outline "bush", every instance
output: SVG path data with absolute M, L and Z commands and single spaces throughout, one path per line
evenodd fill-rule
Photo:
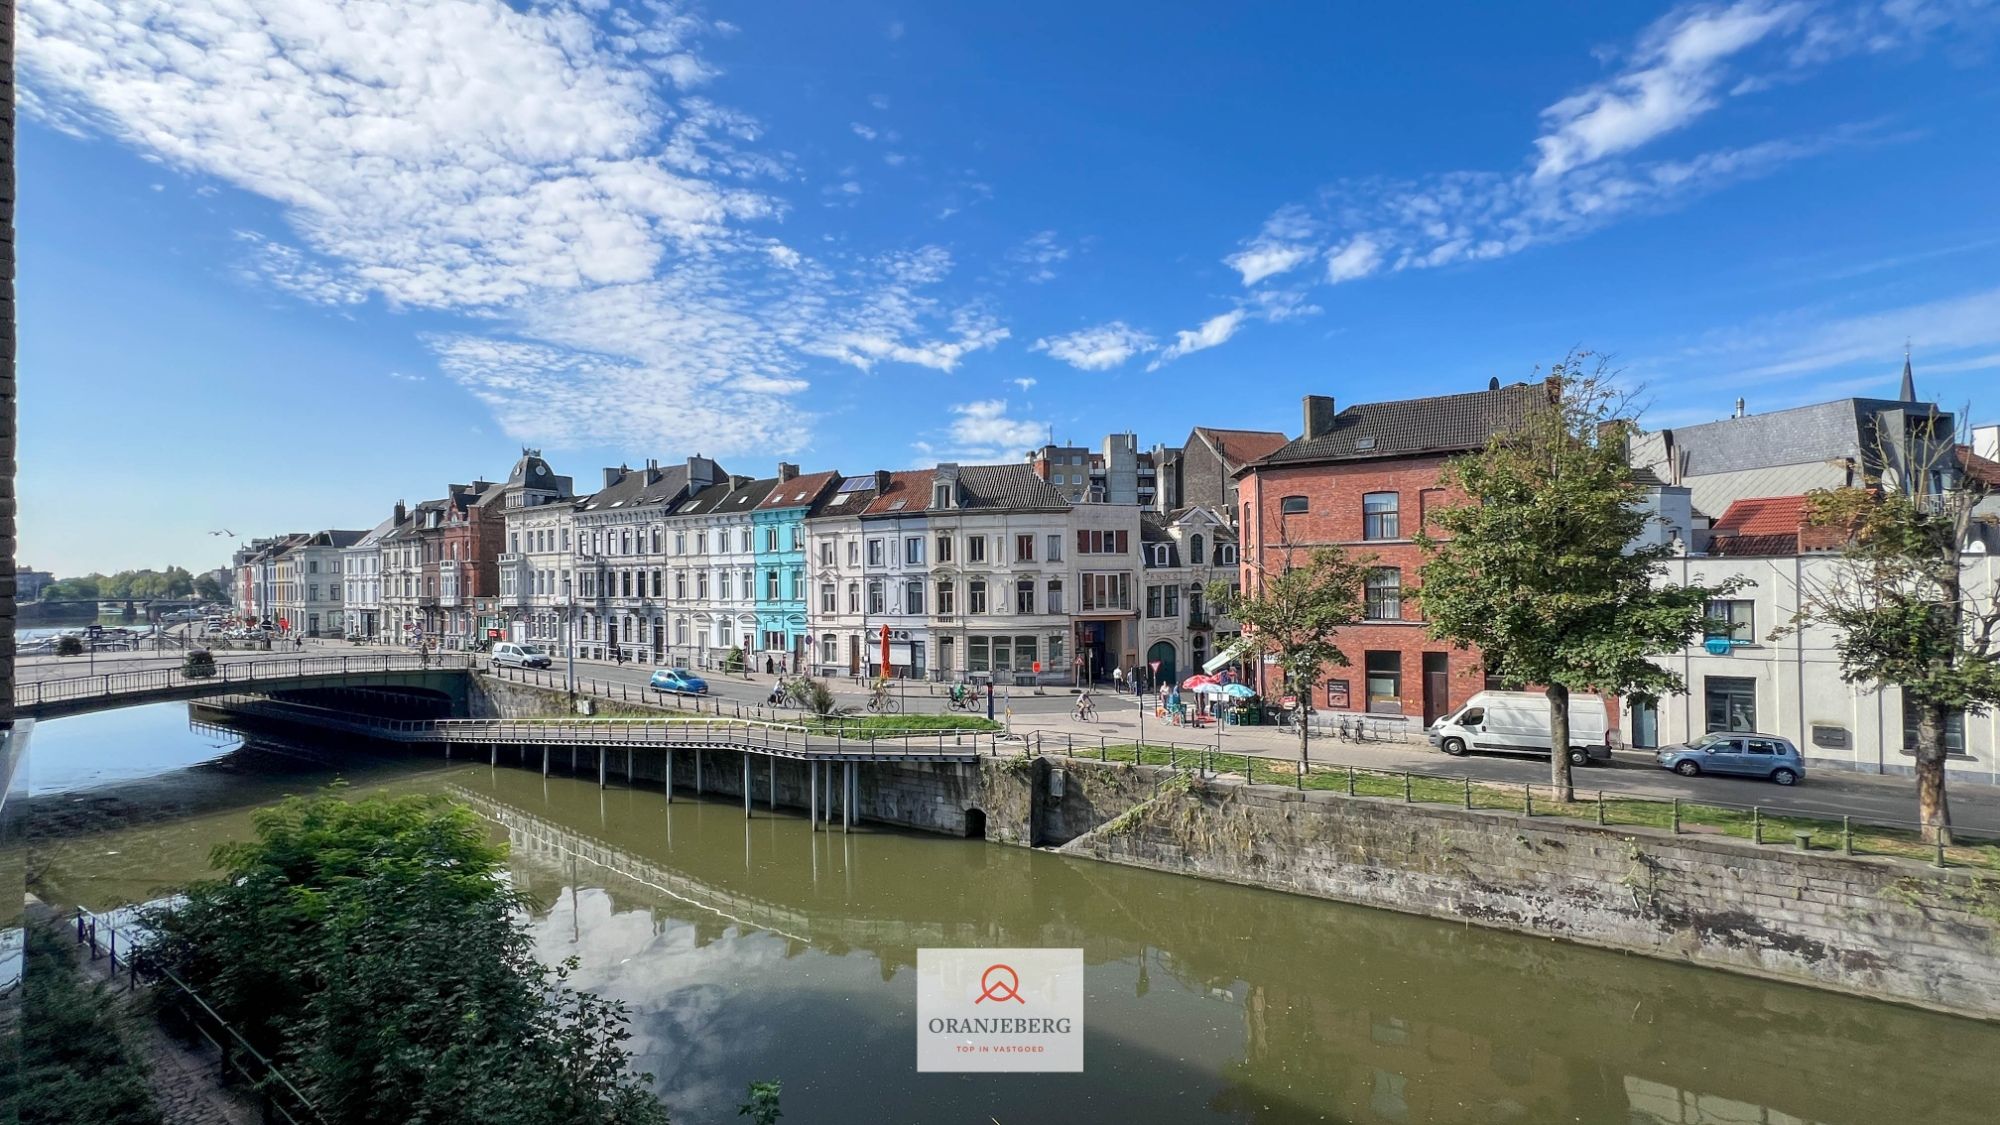
M 187 653 L 182 668 L 184 676 L 191 678 L 210 678 L 216 674 L 217 667 L 215 659 L 209 651 L 202 649 L 196 649 Z
M 0 1045 L 0 1120 L 27 1125 L 65 1125 L 78 1121 L 98 1125 L 154 1125 L 162 1120 L 146 1079 L 146 1069 L 132 1043 L 131 1030 L 116 1001 L 103 986 L 85 983 L 76 962 L 73 945 L 66 934 L 48 923 L 31 923 L 26 930 L 22 1009 Z
M 501 1125 L 558 1122 L 580 1125 L 665 1125 L 666 1113 L 647 1088 L 651 1076 L 631 1071 L 624 1006 L 568 987 L 573 961 L 551 969 L 534 960 L 524 899 L 501 879 L 505 847 L 488 842 L 484 826 L 466 809 L 437 796 L 374 797 L 351 801 L 334 793 L 288 800 L 256 816 L 257 840 L 219 845 L 212 858 L 222 878 L 190 887 L 175 910 L 150 912 L 146 923 L 158 933 L 152 951 L 293 1076 L 327 1121 L 353 1125 L 415 1121 Z
M 57 656 L 62 657 L 80 656 L 84 654 L 84 647 L 82 639 L 76 636 L 65 634 L 57 638 L 54 651 Z
M 724 659 L 724 666 L 727 671 L 736 672 L 741 672 L 745 669 L 746 661 L 744 650 L 739 646 L 732 646 Z

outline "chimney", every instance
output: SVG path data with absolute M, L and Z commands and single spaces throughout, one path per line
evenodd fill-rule
M 404 500 L 400 499 L 395 503 L 393 512 L 396 524 L 402 524 L 407 518 L 407 508 Z
M 732 493 L 752 483 L 753 478 L 747 476 L 732 474 L 727 479 L 728 491 Z
M 1303 416 L 1304 427 L 1303 438 L 1309 440 L 1330 434 L 1333 430 L 1336 411 L 1335 399 L 1330 396 L 1306 395 L 1303 400 L 1304 407 Z
M 716 483 L 716 471 L 718 466 L 713 462 L 697 454 L 687 459 L 687 493 L 691 495 Z
M 891 473 L 886 470 L 876 470 L 874 474 L 874 490 L 878 496 L 887 491 L 891 481 Z
M 616 484 L 623 474 L 624 470 L 616 467 L 605 467 L 603 471 L 603 487 L 608 488 Z
M 662 476 L 657 459 L 648 458 L 645 465 L 645 483 L 649 485 L 659 482 Z
M 1738 397 L 1735 401 L 1734 418 L 1741 418 L 1745 416 L 1746 410 L 1746 405 L 1744 397 Z
M 781 483 L 791 481 L 799 477 L 799 466 L 792 463 L 780 462 L 778 466 L 778 479 Z

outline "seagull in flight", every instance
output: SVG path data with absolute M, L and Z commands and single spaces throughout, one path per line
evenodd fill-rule
M 223 536 L 236 537 L 234 532 L 227 529 L 209 531 L 210 536 Z

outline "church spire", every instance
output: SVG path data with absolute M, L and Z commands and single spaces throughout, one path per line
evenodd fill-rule
M 1917 401 L 1914 384 L 1909 344 L 1906 340 L 1905 363 L 1902 373 L 1900 393 L 1900 401 L 1913 403 Z

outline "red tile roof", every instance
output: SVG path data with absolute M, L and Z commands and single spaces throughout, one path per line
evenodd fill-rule
M 1232 430 L 1198 426 L 1198 431 L 1207 437 L 1211 444 L 1219 444 L 1227 461 L 1233 465 L 1242 465 L 1265 457 L 1288 444 L 1290 439 L 1284 433 L 1263 431 Z
M 899 512 L 919 513 L 927 509 L 929 502 L 929 484 L 936 474 L 934 470 L 895 471 L 889 474 L 890 479 L 888 488 L 876 496 L 863 511 L 863 515 L 881 515 Z
M 1973 453 L 1969 446 L 1959 445 L 1958 452 L 1962 467 L 1966 476 L 1978 481 L 1990 488 L 2000 488 L 2000 463 Z
M 1796 535 L 1805 520 L 1806 496 L 1783 496 L 1737 500 L 1715 522 L 1711 530 L 1714 535 Z

